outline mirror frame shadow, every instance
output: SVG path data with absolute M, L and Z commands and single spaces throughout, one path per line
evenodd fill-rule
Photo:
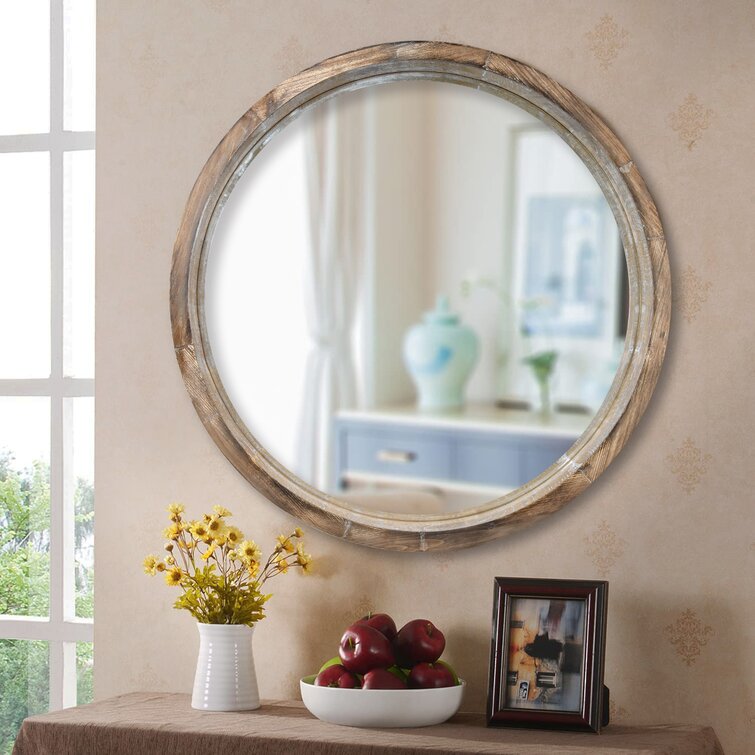
M 521 62 L 487 50 L 443 42 L 395 42 L 361 49 L 330 58 L 286 80 L 253 105 L 226 134 L 202 169 L 189 197 L 174 247 L 170 285 L 170 309 L 175 352 L 185 384 L 202 423 L 228 460 L 258 491 L 295 518 L 305 520 L 326 533 L 366 546 L 403 551 L 452 549 L 475 545 L 507 534 L 557 510 L 595 481 L 621 450 L 645 410 L 659 376 L 667 344 L 671 304 L 670 270 L 666 243 L 658 211 L 637 168 L 624 146 L 603 120 L 580 99 L 546 75 Z M 627 263 L 629 284 L 629 313 L 624 352 L 611 389 L 587 429 L 563 456 L 531 481 L 497 500 L 451 515 L 389 514 L 359 510 L 303 482 L 271 455 L 246 428 L 226 394 L 213 361 L 204 315 L 204 275 L 215 221 L 234 186 L 264 144 L 294 118 L 323 99 L 374 84 L 404 79 L 427 79 L 451 82 L 493 93 L 525 109 L 556 131 L 578 154 L 601 186 L 618 224 Z M 263 327 L 265 323 L 251 323 L 249 328 Z

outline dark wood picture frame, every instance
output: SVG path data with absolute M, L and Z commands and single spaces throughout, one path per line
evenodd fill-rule
M 488 696 L 486 713 L 488 726 L 503 726 L 575 730 L 599 732 L 601 727 L 607 723 L 607 699 L 603 684 L 607 611 L 608 581 L 535 579 L 496 577 L 494 583 L 494 598 Z M 581 687 L 579 712 L 506 706 L 504 697 L 507 681 L 509 658 L 509 639 L 513 600 L 519 598 L 584 602 L 584 632 L 582 650 L 580 679 Z

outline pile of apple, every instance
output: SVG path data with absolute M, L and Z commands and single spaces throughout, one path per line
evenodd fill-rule
M 314 681 L 316 686 L 388 690 L 450 687 L 459 684 L 458 677 L 452 668 L 440 658 L 445 648 L 445 636 L 430 620 L 418 619 L 407 622 L 398 632 L 394 620 L 384 612 L 365 616 L 348 627 L 341 638 L 338 655 L 324 663 Z

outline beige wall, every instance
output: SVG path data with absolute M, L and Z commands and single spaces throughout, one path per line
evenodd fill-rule
M 255 640 L 263 696 L 296 696 L 296 679 L 333 653 L 342 626 L 368 608 L 389 610 L 400 620 L 424 614 L 446 630 L 449 658 L 471 683 L 465 707 L 482 709 L 487 671 L 492 579 L 495 575 L 590 578 L 605 576 L 611 581 L 606 680 L 612 691 L 614 721 L 626 723 L 683 721 L 714 725 L 728 752 L 746 753 L 755 718 L 753 632 L 753 444 L 755 354 L 751 337 L 753 276 L 752 147 L 752 4 L 748 2 L 634 1 L 386 1 L 254 2 L 247 0 L 100 0 L 98 28 L 97 519 L 96 689 L 99 697 L 136 689 L 189 690 L 197 645 L 192 618 L 171 609 L 168 589 L 140 574 L 143 554 L 160 548 L 165 504 L 180 499 L 195 511 L 219 501 L 234 509 L 241 525 L 264 543 L 286 522 L 286 516 L 245 484 L 206 435 L 189 401 L 173 356 L 168 313 L 168 279 L 172 243 L 192 181 L 217 141 L 244 110 L 283 78 L 329 55 L 373 43 L 403 39 L 448 39 L 502 52 L 543 69 L 599 110 L 632 152 L 662 212 L 670 246 L 676 298 L 670 348 L 659 388 L 639 429 L 612 468 L 587 492 L 549 520 L 511 538 L 459 553 L 402 555 L 363 550 L 311 531 L 308 545 L 319 561 L 319 575 L 306 582 L 295 574 L 281 580 Z

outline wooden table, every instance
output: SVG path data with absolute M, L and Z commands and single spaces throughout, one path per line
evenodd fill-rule
M 723 751 L 711 727 L 676 725 L 629 727 L 610 725 L 601 734 L 486 728 L 483 714 L 461 713 L 443 725 L 412 729 L 357 729 L 324 723 L 314 718 L 299 702 L 267 701 L 259 710 L 241 713 L 209 713 L 192 710 L 189 695 L 133 693 L 78 707 L 28 718 L 23 723 L 13 751 L 14 755 L 133 755 L 196 755 L 207 753 L 215 755 L 257 754 L 274 755 L 345 755 L 355 753 L 471 753 L 525 755 L 549 753 L 631 755 L 657 753 L 687 755 L 719 754 Z

